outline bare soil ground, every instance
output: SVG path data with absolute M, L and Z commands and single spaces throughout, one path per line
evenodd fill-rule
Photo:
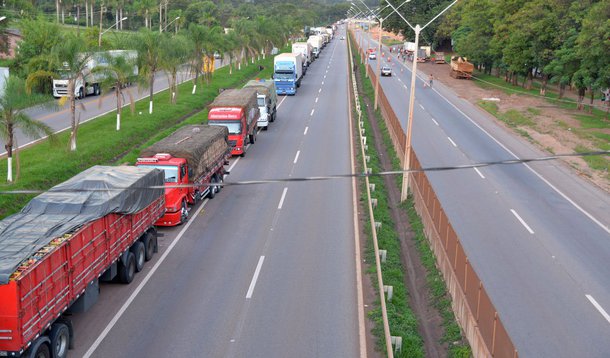
M 463 98 L 476 105 L 485 98 L 497 98 L 499 101 L 493 101 L 502 113 L 512 109 L 533 120 L 534 125 L 523 125 L 514 129 L 509 127 L 503 122 L 496 119 L 498 124 L 512 130 L 518 130 L 525 131 L 531 139 L 530 141 L 541 149 L 551 153 L 574 153 L 578 147 L 593 148 L 599 150 L 594 142 L 576 133 L 583 130 L 580 121 L 574 118 L 574 114 L 587 114 L 583 111 L 567 110 L 552 103 L 543 98 L 525 95 L 508 94 L 499 89 L 484 89 L 477 85 L 474 80 L 455 79 L 449 76 L 449 64 L 435 64 L 427 62 L 418 64 L 418 68 L 426 74 L 432 73 L 435 79 L 453 90 Z M 593 169 L 580 157 L 565 157 L 561 159 L 580 175 L 604 190 L 610 193 L 610 182 L 607 171 Z M 593 129 L 606 134 L 610 134 L 610 129 Z

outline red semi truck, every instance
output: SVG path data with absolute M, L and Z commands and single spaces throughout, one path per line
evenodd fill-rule
M 135 166 L 156 168 L 164 171 L 165 177 L 165 193 L 166 213 L 154 224 L 158 226 L 174 226 L 186 222 L 188 218 L 188 205 L 193 205 L 206 196 L 211 199 L 222 189 L 222 185 L 215 185 L 224 182 L 225 168 L 231 155 L 227 140 L 228 136 L 228 128 L 203 125 L 189 125 L 179 129 L 169 136 L 141 152 Z
M 117 278 L 124 283 L 131 283 L 136 272 L 142 270 L 145 261 L 150 260 L 157 249 L 157 236 L 153 224 L 164 213 L 163 173 L 159 170 L 129 166 L 113 167 L 95 166 L 56 186 L 35 198 L 20 212 L 0 221 L 0 356 L 58 358 L 66 357 L 74 335 L 69 314 L 85 311 L 97 301 L 99 293 L 99 282 Z
M 214 126 L 223 126 L 228 128 L 229 136 L 229 144 L 232 149 L 230 154 L 244 156 L 246 151 L 247 140 L 252 144 L 256 141 L 256 132 L 258 119 L 260 114 L 257 102 L 257 91 L 253 88 L 243 88 L 241 89 L 231 89 L 222 91 L 209 106 L 208 117 L 208 124 Z

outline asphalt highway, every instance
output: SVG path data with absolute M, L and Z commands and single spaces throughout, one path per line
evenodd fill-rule
M 161 250 L 130 285 L 102 284 L 100 301 L 89 312 L 72 317 L 78 337 L 71 356 L 100 357 L 359 357 L 362 345 L 360 341 L 362 307 L 358 307 L 359 280 L 356 276 L 354 187 L 350 179 L 330 181 L 292 182 L 242 186 L 227 186 L 214 198 L 191 209 L 189 222 L 185 225 L 162 230 Z M 346 42 L 335 39 L 325 49 L 306 74 L 296 96 L 279 98 L 278 119 L 265 131 L 261 131 L 243 158 L 232 159 L 227 182 L 335 174 L 351 172 L 350 129 L 348 114 L 347 51 Z
M 430 172 L 428 176 L 441 203 L 464 247 L 470 262 L 481 279 L 521 357 L 610 357 L 610 242 L 610 196 L 572 173 L 562 163 L 554 162 L 494 166 L 445 172 Z M 432 88 L 426 88 L 427 74 L 420 72 L 416 87 L 413 129 L 413 147 L 423 166 L 447 166 L 520 158 L 547 156 L 521 138 L 509 133 L 495 124 L 489 115 L 471 105 L 436 80 Z M 411 73 L 411 62 L 403 64 L 384 47 L 385 56 L 377 58 L 394 69 L 392 77 L 382 77 L 380 83 L 402 125 L 406 129 Z M 376 60 L 370 64 L 376 69 Z

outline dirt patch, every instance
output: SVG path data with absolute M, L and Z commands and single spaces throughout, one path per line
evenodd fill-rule
M 600 150 L 594 140 L 587 139 L 590 130 L 582 128 L 581 122 L 573 117 L 577 114 L 586 114 L 585 112 L 565 109 L 553 104 L 544 98 L 525 95 L 508 94 L 499 89 L 486 89 L 479 86 L 472 80 L 458 80 L 449 76 L 449 64 L 420 63 L 417 68 L 427 74 L 432 73 L 435 79 L 451 89 L 461 97 L 476 105 L 485 99 L 496 99 L 487 101 L 496 105 L 500 114 L 512 110 L 516 111 L 524 117 L 531 120 L 531 124 L 511 126 L 496 118 L 498 124 L 519 134 L 526 137 L 540 149 L 553 154 L 573 153 L 580 148 L 590 148 L 594 150 Z M 607 171 L 593 169 L 580 157 L 565 157 L 560 159 L 570 167 L 578 174 L 604 190 L 610 193 L 610 182 Z M 610 134 L 610 129 L 596 129 L 593 131 Z

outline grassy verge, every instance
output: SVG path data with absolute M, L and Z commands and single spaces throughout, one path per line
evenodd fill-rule
M 420 256 L 427 272 L 427 285 L 432 295 L 431 299 L 434 305 L 440 312 L 443 319 L 444 334 L 441 342 L 449 344 L 448 357 L 466 358 L 472 355 L 470 347 L 463 343 L 461 332 L 451 308 L 451 299 L 447 291 L 446 286 L 441 274 L 436 267 L 434 255 L 423 232 L 423 224 L 414 209 L 411 197 L 402 207 L 408 214 L 411 227 L 415 235 L 415 239 Z M 387 263 L 383 265 L 384 271 L 384 283 L 388 285 L 393 284 L 387 282 L 389 278 L 396 280 L 400 279 L 400 288 L 408 295 L 407 289 L 404 285 L 404 272 L 400 260 L 400 244 L 391 219 L 387 205 L 387 199 L 383 179 L 379 177 L 371 177 L 371 183 L 375 183 L 376 187 L 374 195 L 378 200 L 378 206 L 375 210 L 376 220 L 382 222 L 382 226 L 378 233 L 380 247 L 388 250 Z M 387 305 L 392 335 L 403 335 L 403 357 L 416 357 L 423 353 L 423 344 L 417 332 L 417 322 L 406 300 L 406 296 L 402 296 L 405 301 L 400 308 L 406 311 L 402 313 Z M 374 118 L 377 122 L 383 137 L 383 145 L 387 148 L 393 148 L 388 128 L 382 118 L 380 110 L 376 110 Z M 381 338 L 383 334 L 380 309 L 376 308 L 370 314 L 377 324 L 375 333 Z M 380 171 L 377 153 L 369 149 L 370 165 L 374 172 Z M 363 95 L 371 99 L 374 95 L 374 90 L 370 81 L 363 81 Z M 392 162 L 393 170 L 401 170 L 400 162 L 394 150 L 388 150 Z M 365 112 L 362 113 L 367 133 L 371 133 L 370 124 Z M 374 253 L 372 247 L 367 250 L 367 260 L 374 260 Z M 412 346 L 413 352 L 405 352 L 405 341 Z M 402 182 L 402 176 L 396 176 L 396 184 L 400 189 Z M 373 147 L 374 139 L 368 135 L 369 148 Z M 359 66 L 362 78 L 364 78 L 364 66 Z M 382 338 L 378 339 L 381 349 L 385 346 Z M 373 267 L 371 276 L 375 282 L 375 268 Z M 367 221 L 366 227 L 369 233 L 371 229 Z M 390 260 L 390 253 L 396 256 Z M 395 327 L 392 320 L 398 320 Z M 366 108 L 363 102 L 360 108 Z M 392 272 L 389 276 L 386 269 Z
M 85 169 L 97 164 L 108 165 L 126 163 L 133 163 L 141 148 L 167 135 L 184 123 L 203 123 L 208 112 L 202 109 L 215 98 L 221 88 L 241 87 L 247 80 L 256 77 L 271 77 L 273 58 L 269 57 L 253 65 L 243 66 L 241 71 L 234 71 L 231 76 L 227 67 L 217 70 L 209 84 L 198 85 L 198 93 L 191 95 L 192 82 L 188 81 L 179 86 L 177 104 L 170 106 L 168 90 L 154 95 L 154 113 L 149 115 L 147 98 L 136 103 L 136 109 L 133 115 L 126 107 L 123 113 L 120 132 L 115 130 L 116 114 L 113 112 L 81 125 L 78 132 L 78 151 L 72 153 L 68 149 L 69 130 L 57 135 L 58 144 L 53 145 L 47 140 L 19 152 L 21 170 L 19 179 L 13 184 L 0 183 L 0 190 L 15 190 L 24 189 L 45 190 L 56 184 L 66 180 Z M 19 211 L 34 195 L 1 195 L 0 200 L 0 218 Z M 0 178 L 6 178 L 7 162 L 3 158 L 0 162 Z M 261 73 L 258 68 L 259 64 L 266 67 Z

